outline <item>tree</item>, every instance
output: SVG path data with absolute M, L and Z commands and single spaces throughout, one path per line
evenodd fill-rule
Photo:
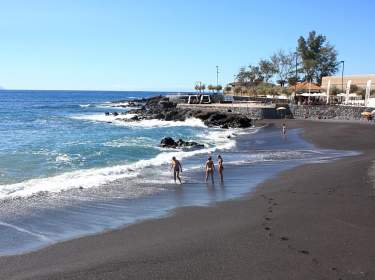
M 201 87 L 200 87 L 202 92 L 204 93 L 204 92 L 206 88 L 205 84 L 202 84 Z
M 268 82 L 270 78 L 272 78 L 275 73 L 276 73 L 276 69 L 274 63 L 272 63 L 272 61 L 266 59 L 262 59 L 259 63 L 259 68 L 261 76 L 263 77 L 265 82 Z
M 201 93 L 202 92 L 203 90 L 203 93 L 206 88 L 206 86 L 200 82 L 199 82 L 194 86 L 196 87 L 194 87 L 196 91 Z
M 336 87 L 333 87 L 330 91 L 330 95 L 334 95 L 335 96 L 337 95 L 342 91 Z
M 288 78 L 288 85 L 291 86 L 295 86 L 297 84 L 298 80 L 299 79 L 295 77 L 297 76 L 292 76 Z
M 214 92 L 215 91 L 215 87 L 212 85 L 208 85 L 207 88 L 208 90 Z
M 298 39 L 298 45 L 297 50 L 302 59 L 302 63 L 303 69 L 305 73 L 305 80 L 315 81 L 320 84 L 323 76 L 327 76 L 332 75 L 336 73 L 338 69 L 337 52 L 334 47 L 327 40 L 326 36 L 321 34 L 317 34 L 315 31 L 311 31 L 307 39 L 302 36 Z
M 256 85 L 264 81 L 264 76 L 263 76 L 259 66 L 255 66 L 249 65 L 249 69 L 248 73 L 249 77 L 249 82 L 250 80 L 251 85 Z
M 283 87 L 289 80 L 294 74 L 295 77 L 295 66 L 296 54 L 295 54 L 291 52 L 287 53 L 283 50 L 279 50 L 279 51 L 272 55 L 271 57 L 271 61 L 276 74 L 278 79 L 277 82 L 279 84 Z
M 246 81 L 248 77 L 248 72 L 246 71 L 246 67 L 241 67 L 238 74 L 237 73 L 236 79 L 240 84 L 244 84 Z
M 353 84 L 351 84 L 350 88 L 350 92 L 354 93 L 359 92 L 359 89 L 357 85 Z
M 195 89 L 197 92 L 200 91 L 200 87 L 197 83 L 195 86 Z
M 259 66 L 256 66 L 248 65 L 248 71 L 246 67 L 241 67 L 239 72 L 236 77 L 236 78 L 240 84 L 240 85 L 247 86 L 251 86 L 256 85 L 263 81 L 264 79 Z
M 234 93 L 238 94 L 237 95 L 241 93 L 242 90 L 241 87 L 237 86 L 234 88 Z
M 224 88 L 220 85 L 217 85 L 216 87 L 216 91 L 219 92 Z

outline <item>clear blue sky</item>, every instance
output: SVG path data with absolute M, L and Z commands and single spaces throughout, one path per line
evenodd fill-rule
M 240 66 L 256 63 L 260 58 L 267 57 L 280 48 L 291 50 L 295 48 L 298 37 L 314 30 L 327 36 L 329 40 L 339 50 L 339 60 L 346 60 L 346 74 L 375 73 L 375 2 L 371 0 L 352 1 L 344 0 L 287 1 L 275 0 L 219 0 L 215 1 L 201 0 L 6 0 L 0 0 L 0 86 L 11 89 L 76 89 L 109 90 L 188 90 L 193 88 L 195 82 L 199 80 L 214 84 L 216 80 L 216 65 L 220 65 L 220 83 L 225 84 L 233 79 Z

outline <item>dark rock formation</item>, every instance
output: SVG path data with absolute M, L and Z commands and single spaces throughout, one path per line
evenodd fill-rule
M 169 121 L 184 121 L 189 118 L 197 118 L 203 121 L 205 125 L 210 127 L 235 128 L 246 128 L 252 125 L 251 119 L 243 115 L 230 112 L 226 112 L 204 111 L 196 109 L 191 109 L 189 108 L 185 109 L 177 108 L 177 104 L 173 103 L 167 97 L 157 96 L 145 100 L 143 108 L 136 108 L 128 111 L 128 114 L 134 114 L 138 115 L 129 119 L 124 119 L 124 121 L 134 121 L 154 119 Z M 115 111 L 113 115 L 117 116 Z
M 160 143 L 160 146 L 163 147 L 171 147 L 175 148 L 177 145 L 173 138 L 169 137 L 166 137 L 162 139 Z
M 193 141 L 185 141 L 181 139 L 180 139 L 176 141 L 172 138 L 170 137 L 166 137 L 162 139 L 160 143 L 160 146 L 164 148 L 182 148 L 195 149 L 204 148 L 204 145 Z

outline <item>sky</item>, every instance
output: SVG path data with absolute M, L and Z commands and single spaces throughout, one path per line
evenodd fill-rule
M 0 86 L 7 89 L 108 90 L 145 90 L 178 91 L 193 90 L 195 83 L 201 81 L 206 84 L 216 84 L 216 66 L 219 66 L 219 83 L 224 85 L 231 81 L 241 66 L 256 64 L 260 59 L 269 57 L 279 49 L 294 50 L 299 36 L 307 36 L 312 29 L 326 36 L 328 41 L 335 46 L 339 54 L 338 59 L 345 61 L 345 74 L 375 74 L 375 0 L 316 0 L 312 1 L 292 0 L 264 0 L 260 1 L 246 0 L 115 0 L 0 0 Z

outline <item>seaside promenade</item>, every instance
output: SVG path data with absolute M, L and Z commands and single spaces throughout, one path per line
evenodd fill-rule
M 362 114 L 364 111 L 371 112 L 375 111 L 375 108 L 359 106 L 335 105 L 307 105 L 287 104 L 267 103 L 245 102 L 227 103 L 223 104 L 219 103 L 207 104 L 178 104 L 177 107 L 182 109 L 186 108 L 207 111 L 216 111 L 226 113 L 230 112 L 240 114 L 257 119 L 275 119 L 287 117 L 287 118 L 302 119 L 326 119 L 350 121 L 356 121 L 364 119 Z M 277 108 L 281 106 L 286 109 L 281 112 L 278 112 Z

